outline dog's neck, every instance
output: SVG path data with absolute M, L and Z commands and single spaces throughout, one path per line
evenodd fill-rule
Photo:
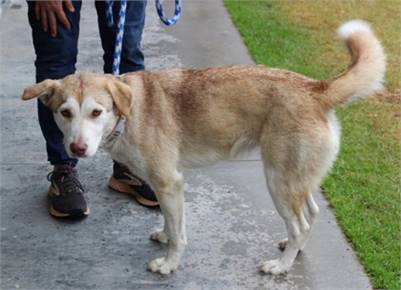
M 102 147 L 107 148 L 111 148 L 114 144 L 121 136 L 124 132 L 126 125 L 126 117 L 124 116 L 118 116 L 116 120 L 115 124 L 113 128 L 109 134 L 107 134 L 102 143 Z

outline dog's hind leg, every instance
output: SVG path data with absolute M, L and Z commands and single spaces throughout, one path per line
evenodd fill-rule
M 304 215 L 311 228 L 314 223 L 316 216 L 319 212 L 319 208 L 315 202 L 312 194 L 309 194 L 307 198 L 306 199 L 306 206 L 304 206 Z M 278 247 L 280 250 L 284 251 L 288 243 L 288 238 L 286 238 L 279 242 Z M 305 246 L 307 241 L 306 240 L 304 244 L 301 248 L 302 251 L 304 247 Z
M 320 176 L 315 175 L 317 162 L 314 162 L 314 156 L 310 154 L 311 150 L 300 141 L 298 145 L 296 136 L 295 135 L 292 142 L 288 142 L 288 136 L 284 137 L 281 143 L 280 136 L 276 138 L 270 136 L 269 140 L 266 139 L 261 142 L 262 156 L 264 161 L 266 181 L 272 199 L 279 214 L 283 219 L 287 230 L 288 236 L 287 241 L 284 240 L 281 245 L 284 249 L 282 255 L 277 259 L 268 261 L 262 264 L 261 270 L 266 273 L 277 274 L 281 274 L 287 272 L 291 267 L 298 253 L 305 245 L 310 235 L 312 223 L 317 212 L 316 205 L 311 197 L 311 193 L 320 181 Z M 275 142 L 268 142 L 274 138 Z
M 157 238 L 162 238 L 161 242 L 164 240 L 168 241 L 168 251 L 166 257 L 158 258 L 151 261 L 148 265 L 148 269 L 153 272 L 158 272 L 162 274 L 168 274 L 177 269 L 186 244 L 185 229 L 184 201 L 183 188 L 183 179 L 181 174 L 176 171 L 173 174 L 169 173 L 169 177 L 165 176 L 161 179 L 158 177 L 153 178 L 152 183 L 155 189 L 160 206 L 162 212 L 165 220 L 164 230 L 153 235 L 150 237 Z
M 310 226 L 302 210 L 305 202 L 304 198 L 305 194 L 292 193 L 292 194 L 280 191 L 282 189 L 270 185 L 273 181 L 268 177 L 269 189 L 277 210 L 280 215 L 284 220 L 288 234 L 288 240 L 285 245 L 285 248 L 281 257 L 277 259 L 264 262 L 261 267 L 261 271 L 277 275 L 278 274 L 282 274 L 288 271 L 291 267 L 300 249 L 302 249 L 308 239 L 310 232 Z
M 306 200 L 306 205 L 307 216 L 308 222 L 312 225 L 314 222 L 318 213 L 319 213 L 319 208 L 314 199 L 312 194 L 309 194 Z

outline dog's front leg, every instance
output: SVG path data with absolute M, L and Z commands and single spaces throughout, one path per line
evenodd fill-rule
M 155 233 L 150 237 L 159 241 L 168 240 L 168 251 L 166 257 L 158 258 L 151 261 L 148 265 L 148 269 L 153 272 L 158 272 L 162 274 L 168 274 L 177 269 L 182 254 L 186 245 L 185 228 L 184 230 L 185 223 L 183 185 L 183 180 L 181 174 L 177 173 L 171 177 L 161 182 L 157 181 L 152 182 L 156 192 L 165 221 L 164 231 Z M 158 240 L 159 236 L 162 240 Z

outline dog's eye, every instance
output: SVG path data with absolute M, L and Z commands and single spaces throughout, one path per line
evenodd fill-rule
M 67 109 L 64 109 L 60 111 L 61 115 L 65 117 L 66 118 L 71 118 L 72 116 L 72 115 L 71 111 Z
M 92 111 L 92 117 L 98 117 L 102 112 L 102 110 L 98 110 L 96 109 Z

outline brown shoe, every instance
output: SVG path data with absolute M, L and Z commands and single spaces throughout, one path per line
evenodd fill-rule
M 149 207 L 158 207 L 159 203 L 155 194 L 151 187 L 142 180 L 136 176 L 131 173 L 127 167 L 119 163 L 114 162 L 113 167 L 113 174 L 109 181 L 109 187 L 114 190 L 120 192 L 129 194 L 133 196 L 138 203 L 144 206 Z

